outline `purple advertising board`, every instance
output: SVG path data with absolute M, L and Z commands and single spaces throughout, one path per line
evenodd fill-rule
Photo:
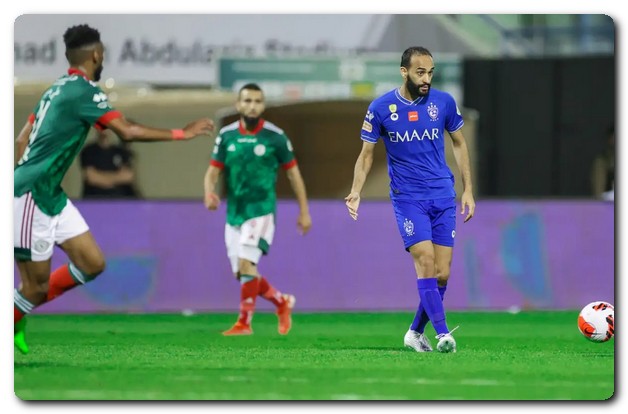
M 592 301 L 603 300 L 614 303 L 615 258 L 614 207 L 612 203 L 593 201 L 532 201 L 478 200 L 475 218 L 465 224 L 458 213 L 453 261 L 445 304 L 449 310 L 578 309 Z M 211 213 L 198 201 L 76 201 L 77 205 L 107 257 L 107 270 L 94 281 L 71 291 L 37 310 L 42 313 L 127 312 L 236 311 L 239 304 L 239 284 L 232 275 L 224 244 L 225 206 Z M 342 200 L 317 200 L 311 202 L 312 230 L 305 236 L 298 234 L 296 224 L 298 208 L 294 201 L 278 202 L 275 238 L 268 255 L 262 258 L 258 268 L 276 287 L 297 297 L 296 311 L 415 310 L 418 300 L 414 269 L 410 255 L 404 249 L 389 201 L 363 201 L 357 222 L 351 219 Z M 58 248 L 53 258 L 53 269 L 68 260 Z M 258 309 L 271 310 L 273 305 L 258 299 Z M 15 286 L 20 282 L 15 270 Z

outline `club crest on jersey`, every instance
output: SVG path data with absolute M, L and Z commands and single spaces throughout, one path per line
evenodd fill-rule
M 266 151 L 266 147 L 262 144 L 259 144 L 254 147 L 254 154 L 258 156 L 260 156 L 264 155 Z
M 397 105 L 395 104 L 390 104 L 389 107 L 389 109 L 391 113 L 395 113 L 397 110 Z
M 406 233 L 407 236 L 411 236 L 414 235 L 414 225 L 412 221 L 406 218 L 405 220 L 404 218 L 404 229 Z
M 434 103 L 430 103 L 430 104 L 427 108 L 427 112 L 431 120 L 434 121 L 438 120 L 438 116 L 439 112 L 438 108 Z

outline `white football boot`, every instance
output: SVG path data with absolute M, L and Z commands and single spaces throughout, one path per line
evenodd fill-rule
M 438 339 L 437 348 L 438 351 L 444 353 L 456 352 L 456 342 L 451 333 L 456 330 L 460 326 L 455 326 L 457 327 L 453 329 L 448 333 L 440 334 L 435 337 Z
M 417 352 L 429 352 L 434 351 L 429 341 L 425 335 L 417 332 L 409 328 L 404 337 L 404 346 L 414 349 Z

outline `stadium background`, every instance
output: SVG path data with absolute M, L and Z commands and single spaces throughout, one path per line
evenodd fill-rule
M 604 148 L 607 128 L 615 123 L 615 86 L 614 23 L 607 15 L 292 15 L 262 16 L 122 15 L 113 20 L 104 15 L 22 15 L 15 22 L 15 126 L 20 128 L 48 84 L 66 70 L 61 36 L 66 27 L 85 21 L 99 29 L 108 50 L 101 84 L 115 107 L 134 120 L 164 127 L 180 126 L 200 116 L 211 116 L 221 124 L 233 119 L 234 90 L 247 81 L 257 81 L 265 89 L 269 106 L 265 117 L 285 129 L 293 142 L 311 200 L 314 228 L 305 238 L 295 234 L 296 207 L 284 176 L 280 176 L 276 243 L 260 267 L 278 286 L 299 296 L 299 311 L 342 310 L 408 310 L 416 306 L 416 292 L 411 288 L 413 269 L 394 228 L 383 145 L 378 145 L 374 166 L 368 179 L 359 222 L 350 221 L 342 199 L 349 191 L 354 163 L 360 148 L 359 129 L 370 99 L 400 83 L 398 72 L 401 50 L 419 43 L 433 51 L 438 74 L 433 86 L 449 91 L 463 108 L 471 154 L 477 205 L 477 216 L 468 224 L 459 223 L 447 309 L 467 310 L 576 309 L 593 300 L 614 301 L 614 204 L 592 198 L 589 172 L 594 157 Z M 73 165 L 63 185 L 86 218 L 110 262 L 105 274 L 91 284 L 41 308 L 41 312 L 199 312 L 233 310 L 237 300 L 237 282 L 231 279 L 223 244 L 224 208 L 211 215 L 202 206 L 202 180 L 213 144 L 213 136 L 186 143 L 133 144 L 143 201 L 78 201 L 81 187 L 79 165 Z M 252 39 L 235 36 L 229 26 L 256 27 Z M 56 265 L 64 261 L 60 251 L 53 260 Z

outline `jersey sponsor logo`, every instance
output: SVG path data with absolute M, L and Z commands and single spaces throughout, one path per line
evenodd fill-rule
M 108 103 L 109 102 L 101 102 L 97 104 L 97 107 L 100 109 L 105 109 L 110 107 Z
M 389 107 L 389 109 L 391 113 L 395 113 L 397 110 L 397 105 L 395 104 L 390 104 Z
M 392 115 L 391 113 L 391 120 L 396 121 L 398 120 L 398 115 L 397 113 L 393 113 Z
M 364 121 L 362 126 L 362 130 L 364 130 L 368 132 L 372 132 L 372 124 L 367 121 Z
M 437 106 L 433 103 L 429 103 L 431 104 L 427 107 L 427 112 L 432 122 L 438 120 L 439 111 Z
M 390 142 L 410 142 L 415 139 L 419 141 L 423 141 L 424 139 L 428 139 L 432 141 L 439 138 L 439 128 L 432 128 L 431 130 L 425 129 L 420 134 L 417 130 L 398 132 L 400 131 L 389 131 L 388 133 Z
M 257 138 L 238 138 L 237 141 L 239 143 L 255 143 L 257 142 Z
M 455 238 L 455 234 L 456 234 L 455 230 L 452 230 L 451 236 L 453 237 L 451 238 Z
M 234 152 L 236 149 L 234 144 L 230 144 L 227 148 L 227 151 L 230 152 Z
M 287 149 L 291 152 L 293 152 L 293 147 L 290 140 L 288 139 L 286 142 Z
M 263 144 L 259 144 L 254 147 L 254 154 L 258 156 L 263 156 L 266 152 L 266 148 Z
M 458 106 L 456 104 L 456 113 L 460 116 L 461 116 L 461 112 Z
M 368 121 L 371 121 L 374 117 L 375 116 L 373 112 L 369 111 L 367 111 L 367 113 L 365 117 Z
M 414 122 L 418 121 L 419 118 L 418 113 L 417 111 L 410 111 L 412 112 L 408 112 L 408 119 L 410 122 Z
M 405 231 L 407 236 L 411 236 L 414 235 L 414 225 L 412 221 L 406 218 L 404 220 L 404 231 Z

